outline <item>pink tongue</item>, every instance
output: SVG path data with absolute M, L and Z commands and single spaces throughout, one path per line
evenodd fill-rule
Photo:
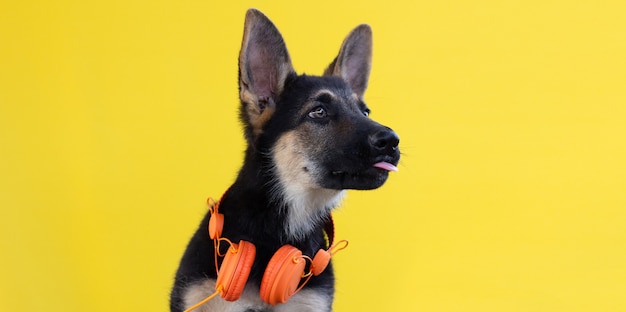
M 397 172 L 398 170 L 399 169 L 395 166 L 389 163 L 385 162 L 379 162 L 372 165 L 375 167 L 389 171 L 392 171 Z

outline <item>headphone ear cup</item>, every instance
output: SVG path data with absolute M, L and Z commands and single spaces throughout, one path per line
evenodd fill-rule
M 312 258 L 311 269 L 311 273 L 315 276 L 319 276 L 326 268 L 330 262 L 331 255 L 328 251 L 321 249 L 315 254 L 315 255 L 313 259 Z
M 210 238 L 212 239 L 216 239 L 220 237 L 221 237 L 224 221 L 224 215 L 216 212 L 217 213 L 212 213 L 209 220 L 209 224 L 208 229 Z
M 235 301 L 240 297 L 243 291 L 250 273 L 256 254 L 256 247 L 251 243 L 243 240 L 238 244 L 233 244 L 228 250 L 219 270 L 216 285 L 216 289 L 222 288 L 221 295 L 226 301 Z
M 284 245 L 277 251 L 270 260 L 264 273 L 260 289 L 260 295 L 263 301 L 269 304 L 274 305 L 287 302 L 295 293 L 304 272 L 306 261 L 302 256 L 302 252 L 298 249 L 290 245 Z

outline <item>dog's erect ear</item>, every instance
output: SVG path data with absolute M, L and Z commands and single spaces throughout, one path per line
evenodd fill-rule
M 274 112 L 277 98 L 283 90 L 285 80 L 290 73 L 294 72 L 288 52 L 282 36 L 272 22 L 258 10 L 250 9 L 246 15 L 242 45 L 239 57 L 239 75 L 240 97 L 242 103 L 241 116 L 247 127 L 246 134 L 248 138 L 255 137 L 262 132 L 263 125 L 267 122 Z
M 369 25 L 363 24 L 357 27 L 347 36 L 342 45 L 338 55 L 323 73 L 327 76 L 332 75 L 340 77 L 347 81 L 359 98 L 362 98 L 367 86 L 371 67 L 372 49 L 372 32 Z

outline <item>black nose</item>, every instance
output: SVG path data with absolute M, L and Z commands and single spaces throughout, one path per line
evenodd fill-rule
M 386 128 L 375 133 L 369 137 L 370 143 L 373 148 L 378 151 L 390 154 L 397 149 L 399 142 L 399 138 L 397 134 L 393 130 Z

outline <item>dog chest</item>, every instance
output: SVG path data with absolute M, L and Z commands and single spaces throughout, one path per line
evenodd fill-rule
M 239 299 L 232 302 L 227 301 L 218 296 L 200 307 L 193 311 L 204 312 L 216 311 L 233 312 L 286 312 L 290 311 L 309 312 L 318 312 L 331 311 L 332 299 L 329 295 L 314 289 L 304 289 L 295 295 L 286 303 L 273 306 L 269 305 L 262 301 L 259 295 L 259 287 L 252 285 L 247 285 L 243 293 Z M 186 309 L 187 308 L 201 301 L 208 296 L 215 292 L 215 279 L 205 279 L 204 281 L 196 283 L 188 287 L 184 293 L 183 300 Z

